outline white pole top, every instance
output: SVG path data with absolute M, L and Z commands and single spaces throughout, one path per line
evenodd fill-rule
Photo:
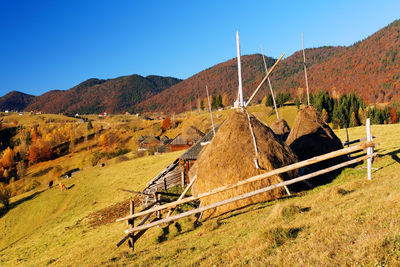
M 240 43 L 238 31 L 237 30 L 236 34 L 237 56 L 238 66 L 238 80 L 239 84 L 238 89 L 238 95 L 240 109 L 244 107 L 243 94 L 242 85 L 241 68 L 240 49 Z

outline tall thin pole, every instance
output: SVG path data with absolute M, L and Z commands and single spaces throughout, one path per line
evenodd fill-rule
M 272 87 L 269 76 L 268 78 L 268 82 L 271 94 L 273 101 L 274 107 L 276 112 L 277 120 L 279 120 L 279 115 L 278 110 L 277 108 L 275 99 Z M 263 49 L 262 45 L 260 45 L 261 49 L 261 51 L 263 59 L 265 70 L 267 75 L 268 72 L 268 69 L 266 63 L 263 51 Z
M 308 105 L 310 105 L 309 92 L 308 82 L 307 73 L 306 62 L 305 55 L 304 44 L 303 33 L 301 34 L 302 38 L 302 42 L 303 54 L 304 67 L 305 75 L 306 86 L 307 92 L 307 97 Z
M 366 126 L 367 142 L 372 142 L 372 137 L 370 125 L 370 118 L 367 118 L 366 121 Z M 367 179 L 370 180 L 371 180 L 372 162 L 372 157 L 369 157 L 367 160 Z M 368 147 L 367 150 L 367 155 L 369 156 L 373 154 L 373 147 Z
M 214 123 L 213 119 L 211 106 L 210 101 L 208 90 L 208 86 L 206 84 L 206 88 L 208 103 L 209 108 L 211 119 L 213 132 L 213 136 L 215 136 L 215 130 Z
M 240 43 L 238 31 L 237 30 L 236 37 L 237 53 L 238 71 L 238 80 L 239 84 L 238 91 L 238 97 L 240 109 L 244 107 L 243 96 L 242 84 L 241 69 L 240 49 Z

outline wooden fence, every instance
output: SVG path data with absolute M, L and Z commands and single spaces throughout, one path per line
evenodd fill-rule
M 280 187 L 284 187 L 302 181 L 349 166 L 367 159 L 367 165 L 368 179 L 371 180 L 372 158 L 377 154 L 372 151 L 375 145 L 372 141 L 372 135 L 370 129 L 370 123 L 368 118 L 366 124 L 367 134 L 366 142 L 353 146 L 345 148 L 312 158 L 286 166 L 255 176 L 249 178 L 230 185 L 226 185 L 198 195 L 184 198 L 184 194 L 187 192 L 187 188 L 177 201 L 167 203 L 162 205 L 159 197 L 155 197 L 155 201 L 152 206 L 135 214 L 132 208 L 130 215 L 116 220 L 118 222 L 127 220 L 130 228 L 125 231 L 126 236 L 116 245 L 121 245 L 125 240 L 130 239 L 129 245 L 133 250 L 135 241 L 149 228 L 170 222 L 230 203 L 257 195 Z M 172 209 L 179 205 L 196 200 L 246 184 L 297 169 L 319 162 L 344 155 L 348 155 L 352 153 L 360 151 L 365 149 L 368 150 L 366 154 L 339 164 L 305 175 L 289 180 L 285 181 L 259 189 L 221 201 L 202 207 L 191 210 L 169 217 L 171 211 L 166 218 L 161 219 L 161 210 Z M 138 225 L 134 226 L 134 219 L 141 216 L 146 216 Z M 156 218 L 149 220 L 151 214 L 156 214 Z M 145 224 L 148 219 L 149 223 Z M 187 186 L 190 187 L 192 183 Z

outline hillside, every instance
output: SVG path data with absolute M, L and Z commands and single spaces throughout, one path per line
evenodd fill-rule
M 139 104 L 137 109 L 147 111 L 157 111 L 180 112 L 193 108 L 195 109 L 199 99 L 206 99 L 206 92 L 205 87 L 208 86 L 210 95 L 221 95 L 226 93 L 231 104 L 237 96 L 237 60 L 235 58 L 228 61 L 218 64 L 191 77 L 153 97 Z M 244 95 L 249 97 L 254 90 L 265 75 L 265 71 L 261 54 L 255 54 L 253 55 L 246 55 L 241 57 L 242 63 L 242 74 Z M 277 68 L 271 79 L 274 86 L 287 80 L 290 81 L 295 73 L 302 72 L 301 54 L 298 52 L 284 60 Z M 309 66 L 317 64 L 325 60 L 344 49 L 340 47 L 323 47 L 315 49 L 306 49 L 309 56 Z M 270 67 L 274 64 L 276 60 L 270 57 L 266 57 L 267 66 Z M 261 99 L 266 93 L 259 93 L 257 100 Z
M 35 98 L 32 104 L 24 108 L 28 111 L 33 110 L 39 110 L 48 113 L 58 113 L 62 112 L 75 113 L 98 113 L 102 112 L 117 113 L 123 113 L 127 111 L 131 111 L 136 104 L 154 95 L 181 81 L 175 78 L 169 77 L 153 76 L 143 77 L 139 75 L 130 75 L 106 80 L 90 79 L 66 91 L 54 90 L 46 93 Z
M 31 104 L 35 96 L 23 93 L 17 91 L 13 91 L 1 97 L 0 98 L 0 111 L 10 110 L 14 110 L 19 111 L 23 110 L 30 104 Z
M 397 20 L 364 40 L 358 42 L 344 49 L 339 53 L 318 64 L 308 67 L 309 79 L 309 84 L 311 91 L 315 92 L 318 90 L 329 90 L 333 95 L 353 91 L 358 95 L 362 96 L 367 103 L 388 102 L 395 100 L 400 100 L 399 90 L 400 86 L 400 20 Z M 284 80 L 282 84 L 279 88 L 288 88 L 293 92 L 299 87 L 304 87 L 304 74 L 300 72 L 294 75 L 292 80 Z
M 400 233 L 398 226 L 400 210 L 397 204 L 400 200 L 399 151 L 400 141 L 395 137 L 400 129 L 400 125 L 372 125 L 372 131 L 377 137 L 379 155 L 374 163 L 373 181 L 366 180 L 366 171 L 361 165 L 346 169 L 330 184 L 281 200 L 256 204 L 195 225 L 194 218 L 184 219 L 168 227 L 152 228 L 138 242 L 134 254 L 125 246 L 116 249 L 115 245 L 123 235 L 123 230 L 127 227 L 125 223 L 109 223 L 97 224 L 93 214 L 129 198 L 129 194 L 122 192 L 117 188 L 141 190 L 146 182 L 178 156 L 181 152 L 177 152 L 135 159 L 100 168 L 89 168 L 64 181 L 69 190 L 61 191 L 57 188 L 49 189 L 43 188 L 34 193 L 19 196 L 13 199 L 12 209 L 0 216 L 0 265 L 5 266 L 28 265 L 120 265 L 203 265 L 303 265 L 307 266 L 338 265 L 365 265 L 394 266 L 399 261 Z M 351 140 L 365 136 L 365 127 L 349 128 Z M 346 137 L 346 130 L 338 130 L 337 134 L 343 141 Z
M 326 47 L 314 48 L 305 50 L 307 60 L 309 84 L 310 90 L 315 93 L 319 90 L 328 90 L 335 98 L 343 93 L 354 92 L 362 97 L 367 103 L 388 102 L 400 99 L 398 92 L 400 88 L 400 20 L 397 20 L 364 40 L 347 47 Z M 233 59 L 214 66 L 197 74 L 159 94 L 139 104 L 139 109 L 150 111 L 180 112 L 196 107 L 197 100 L 206 98 L 205 87 L 207 84 L 211 94 L 214 95 L 226 93 L 232 103 L 237 95 L 237 59 Z M 285 92 L 289 90 L 294 97 L 298 96 L 304 99 L 305 86 L 302 51 L 298 51 L 283 60 L 278 66 L 271 78 L 274 89 Z M 244 95 L 248 97 L 265 75 L 262 58 L 259 54 L 242 56 L 242 70 Z M 275 60 L 269 57 L 266 65 L 271 66 Z M 258 100 L 266 94 L 260 93 Z

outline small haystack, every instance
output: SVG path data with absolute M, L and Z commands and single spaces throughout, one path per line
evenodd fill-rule
M 221 126 L 210 144 L 209 144 L 202 150 L 194 167 L 191 171 L 197 170 L 197 179 L 191 193 L 195 195 L 226 185 L 232 184 L 250 177 L 267 172 L 271 170 L 297 162 L 296 156 L 285 143 L 278 140 L 270 129 L 252 116 L 250 117 L 251 127 L 255 136 L 258 152 L 258 159 L 259 169 L 256 168 L 254 160 L 256 156 L 255 151 L 254 143 L 249 124 L 248 116 L 246 111 L 235 111 Z M 280 182 L 293 178 L 296 174 L 295 170 L 292 172 L 275 176 L 256 182 L 248 184 L 202 199 L 200 203 L 204 206 Z M 282 187 L 259 195 L 207 211 L 203 214 L 204 218 L 221 214 L 257 202 L 271 200 L 282 196 L 286 193 Z
M 287 138 L 290 132 L 290 128 L 287 122 L 283 119 L 280 119 L 272 123 L 270 127 L 273 132 L 278 136 L 280 140 L 285 141 L 286 141 Z
M 343 148 L 342 143 L 332 130 L 320 117 L 315 108 L 311 106 L 308 106 L 300 111 L 295 121 L 292 129 L 286 141 L 286 142 L 297 156 L 299 160 L 303 160 L 307 159 L 341 149 Z M 342 162 L 346 159 L 345 156 L 342 156 L 314 164 L 307 167 L 308 171 L 312 172 L 326 168 Z M 309 180 L 312 184 L 317 185 L 323 184 L 331 181 L 335 177 L 331 173 L 322 177 L 319 177 Z

